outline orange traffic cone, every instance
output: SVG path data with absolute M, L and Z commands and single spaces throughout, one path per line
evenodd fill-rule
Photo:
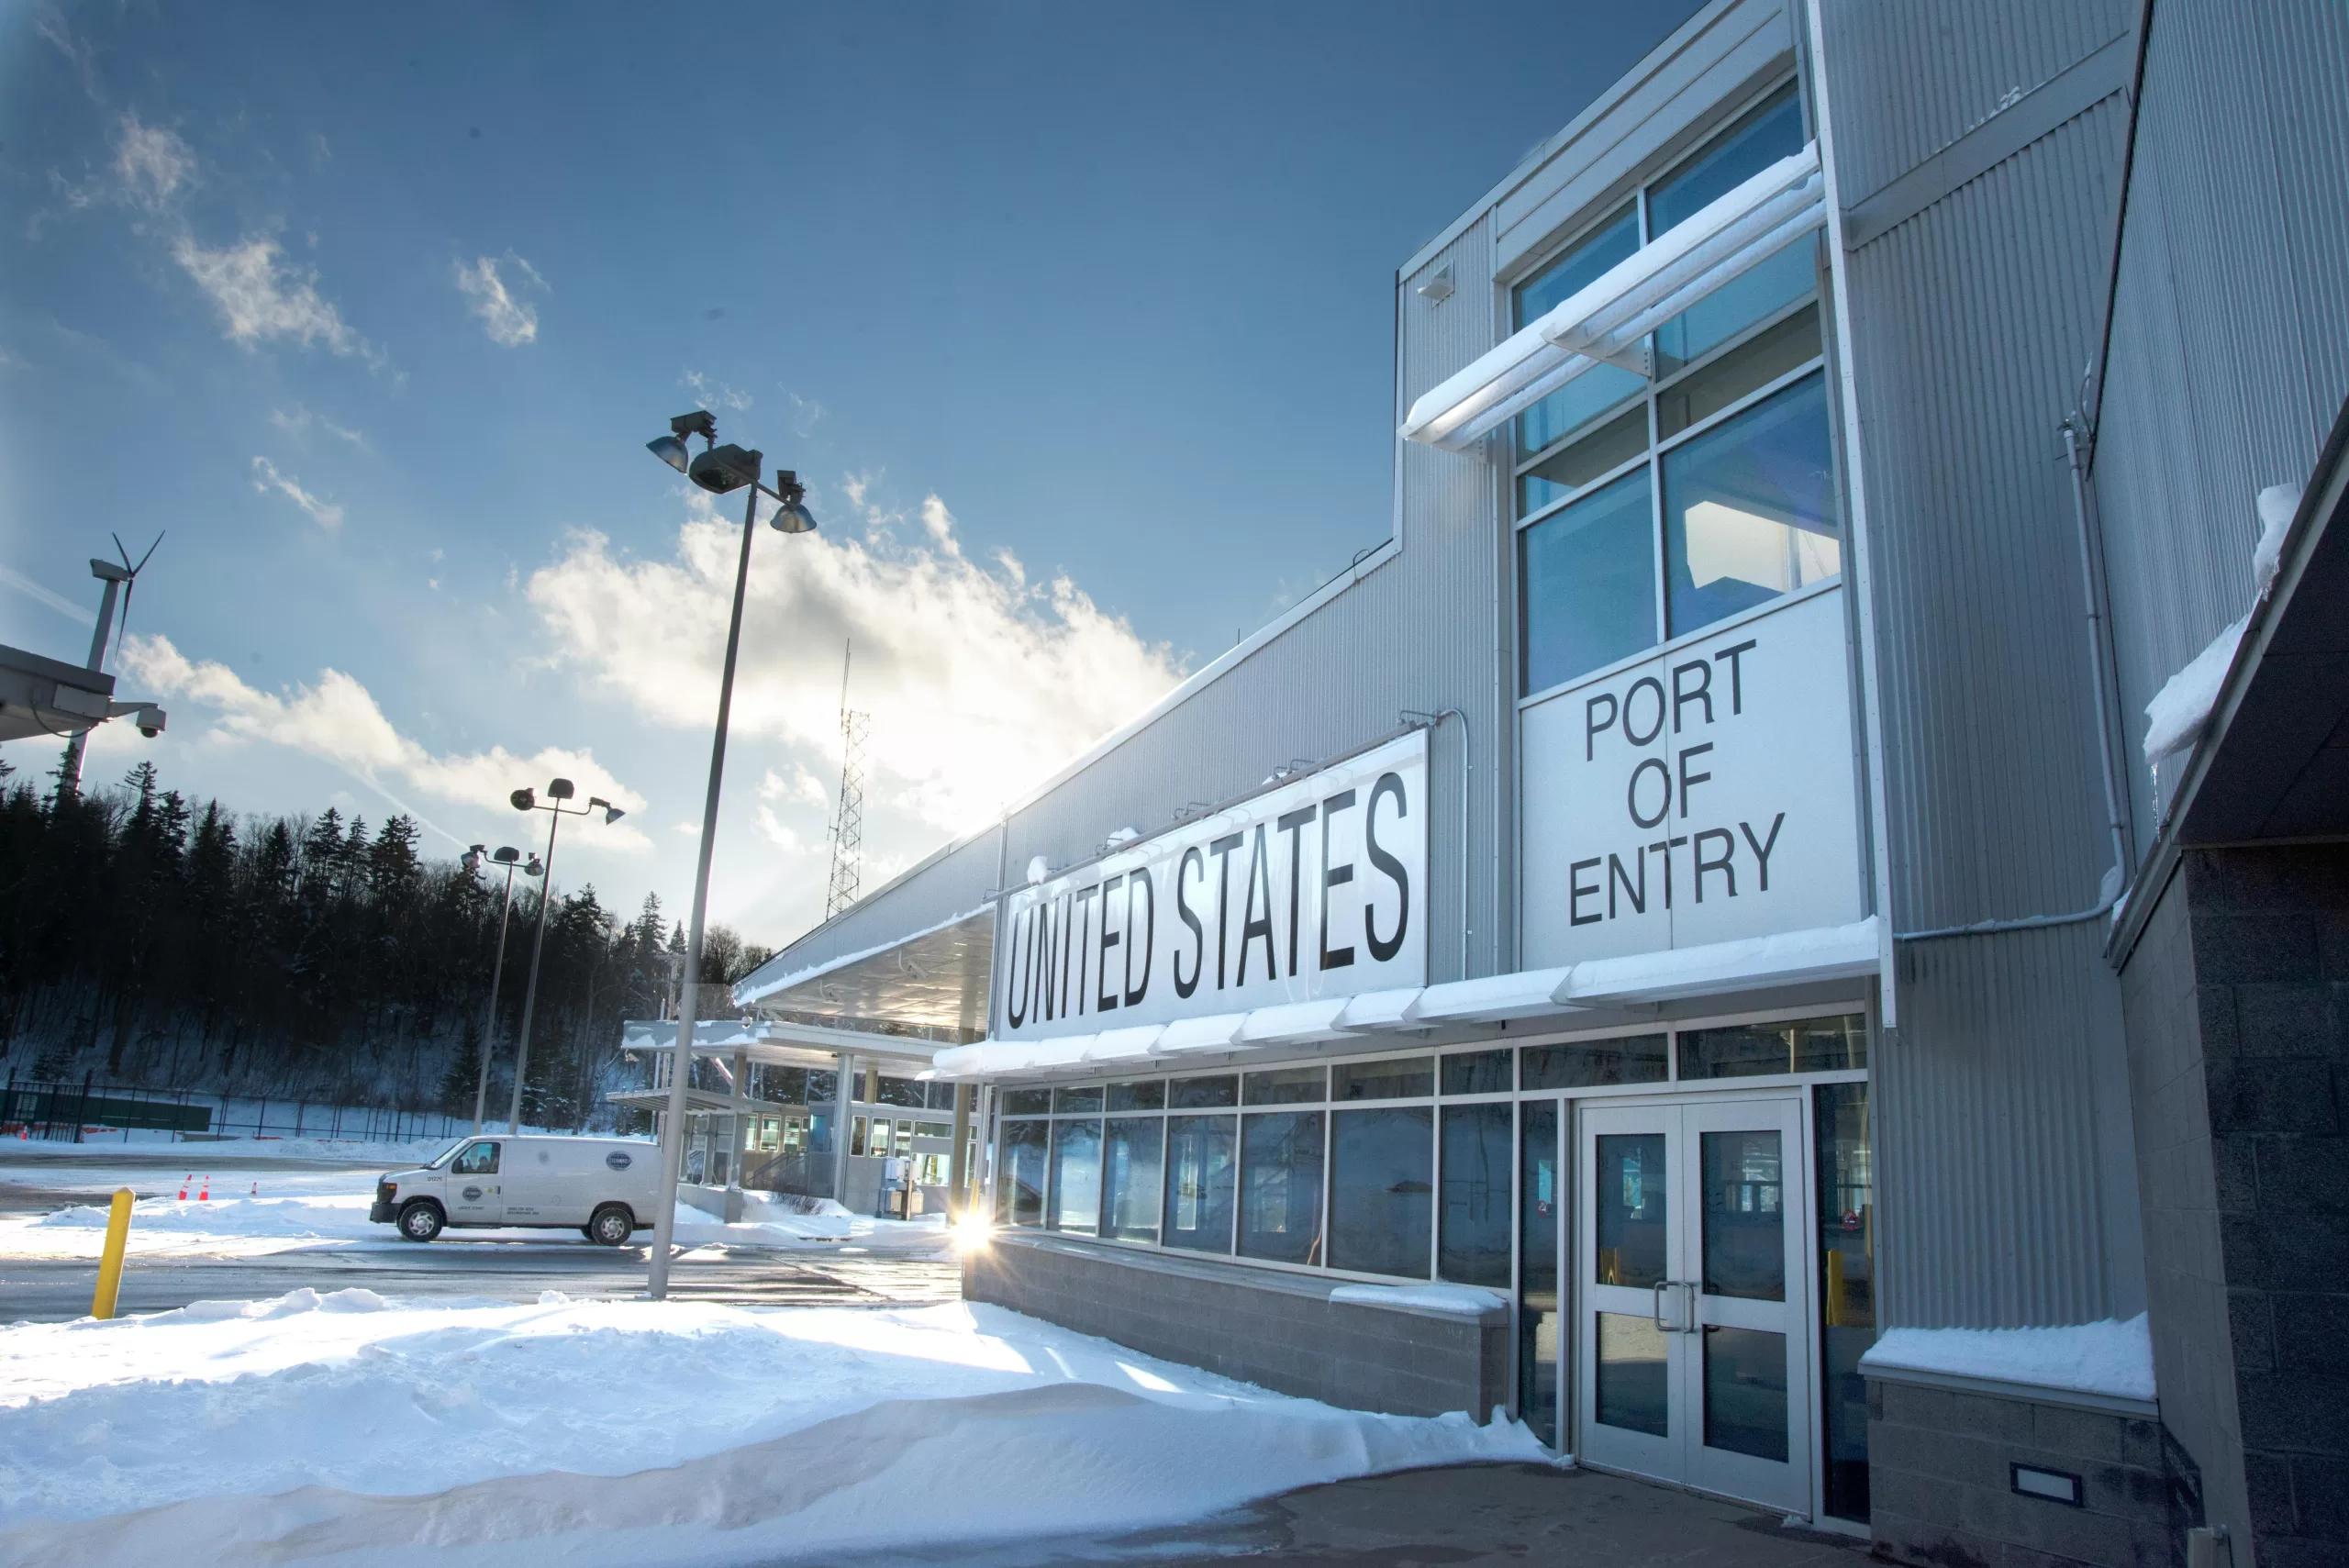
M 198 1198 L 198 1202 L 208 1202 L 208 1176 L 204 1179 Z
M 257 1197 L 258 1191 L 257 1181 L 253 1183 L 251 1192 L 249 1195 Z
M 193 1173 L 188 1173 L 184 1179 L 182 1186 L 178 1193 L 178 1201 L 185 1202 L 188 1195 L 188 1185 L 194 1180 Z

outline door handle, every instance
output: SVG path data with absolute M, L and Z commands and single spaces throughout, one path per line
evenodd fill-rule
M 1675 1327 L 1664 1322 L 1662 1303 L 1664 1291 L 1677 1283 L 1669 1281 L 1660 1281 L 1652 1287 L 1652 1309 L 1654 1325 L 1661 1333 L 1675 1331 Z
M 1685 1315 L 1680 1331 L 1690 1334 L 1698 1333 L 1701 1326 L 1698 1321 L 1698 1308 L 1701 1288 L 1698 1282 L 1677 1282 L 1687 1293 Z

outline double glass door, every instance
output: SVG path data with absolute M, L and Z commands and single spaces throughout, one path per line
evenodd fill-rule
M 1579 1428 L 1589 1462 L 1808 1515 L 1810 1430 L 1803 1217 L 1808 1215 L 1800 1100 L 1782 1098 L 1584 1107 L 1577 1130 L 1578 1253 Z

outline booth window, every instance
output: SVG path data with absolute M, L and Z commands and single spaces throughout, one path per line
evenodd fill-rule
M 998 1219 L 1012 1226 L 1030 1227 L 1041 1225 L 1044 1214 L 1045 1157 L 1050 1123 L 1042 1120 L 1006 1120 L 1003 1134 L 1003 1167 L 998 1192 Z
M 1052 1151 L 1052 1228 L 1062 1230 L 1091 1235 L 1097 1229 L 1101 1198 L 1102 1123 L 1097 1118 L 1054 1121 Z
M 1432 1106 L 1420 1105 L 1333 1111 L 1329 1262 L 1335 1269 L 1425 1279 L 1429 1275 L 1432 1200 Z
M 1791 244 L 1663 323 L 1645 342 L 1646 375 L 1617 363 L 1592 369 L 1517 417 L 1515 440 L 1522 693 L 1537 694 L 1841 573 L 1842 546 L 1823 374 L 1816 240 Z M 1513 291 L 1513 324 L 1521 328 L 1748 178 L 1805 147 L 1800 103 L 1791 83 L 1774 92 L 1577 239 Z
M 1240 1255 L 1300 1264 L 1319 1263 L 1324 1143 L 1324 1112 L 1254 1113 L 1242 1118 L 1239 1249 Z
M 1229 1254 L 1233 1246 L 1236 1116 L 1177 1116 L 1167 1118 L 1163 1218 L 1165 1246 Z
M 1504 1101 L 1444 1106 L 1442 1123 L 1442 1205 L 1438 1273 L 1447 1281 L 1507 1289 L 1510 1283 L 1514 1106 Z
M 1157 1242 L 1165 1122 L 1160 1117 L 1112 1118 L 1107 1122 L 1103 1151 L 1104 1205 L 1101 1233 L 1119 1241 Z

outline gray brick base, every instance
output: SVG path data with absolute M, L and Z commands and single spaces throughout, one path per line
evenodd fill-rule
M 2154 1417 L 1869 1378 L 1869 1451 L 1873 1531 L 1878 1556 L 1941 1568 L 2171 1568 L 2176 1550 L 2159 1421 Z M 2084 1496 L 2080 1507 L 2015 1494 L 2009 1466 L 2016 1462 L 2082 1477 Z
M 1507 1311 L 1496 1308 L 1480 1320 L 1453 1314 L 1330 1300 L 1333 1281 L 1237 1264 L 1196 1261 L 1054 1238 L 999 1234 L 991 1246 L 965 1256 L 963 1297 L 1002 1306 L 1156 1356 L 1275 1390 L 1350 1408 L 1420 1416 L 1464 1410 L 1481 1421 L 1509 1398 Z

